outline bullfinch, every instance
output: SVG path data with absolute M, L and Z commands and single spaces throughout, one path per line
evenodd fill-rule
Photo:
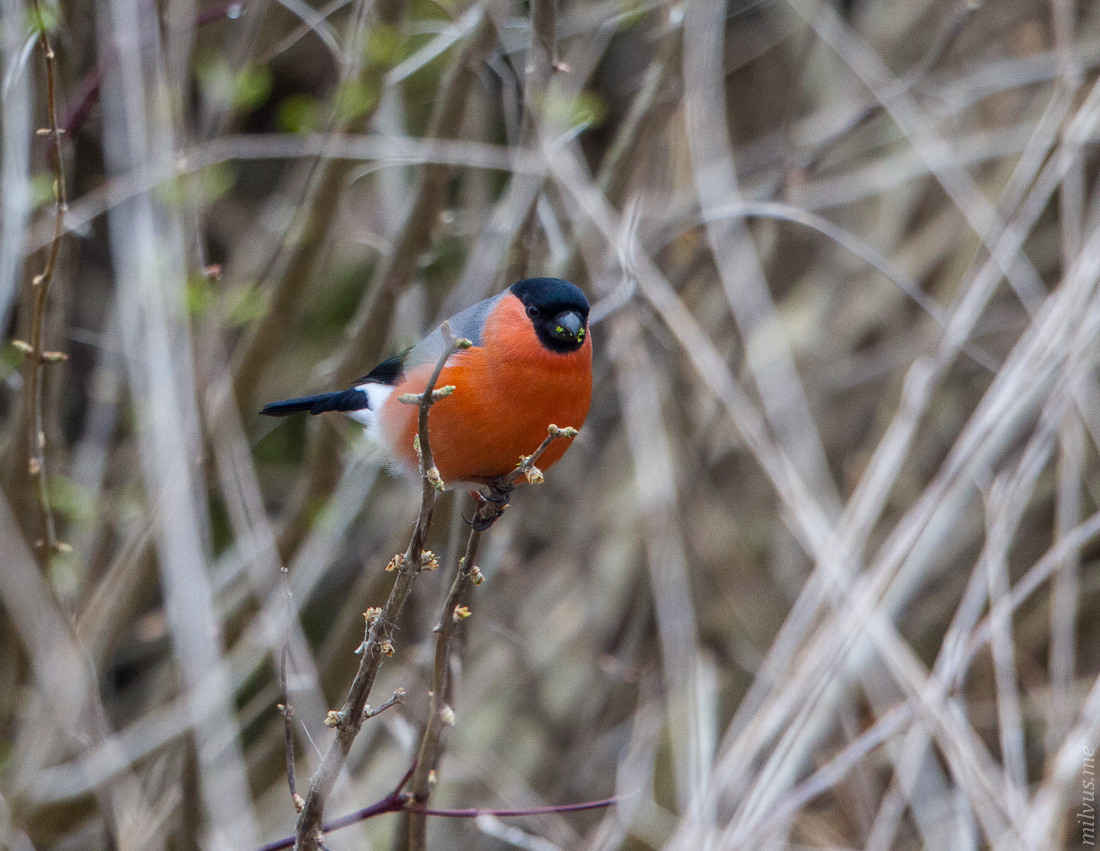
M 429 437 L 437 469 L 444 482 L 487 484 L 515 469 L 523 455 L 530 455 L 546 437 L 549 425 L 579 428 L 586 419 L 591 400 L 592 348 L 588 327 L 589 304 L 581 289 L 558 278 L 535 278 L 518 281 L 508 289 L 459 312 L 448 321 L 454 336 L 470 340 L 473 346 L 451 353 L 435 386 L 454 385 L 456 390 L 433 405 L 429 417 Z M 282 416 L 304 411 L 314 414 L 338 411 L 367 426 L 368 433 L 390 453 L 396 470 L 412 475 L 419 473 L 412 437 L 417 433 L 418 407 L 398 401 L 403 394 L 421 394 L 446 345 L 439 328 L 413 347 L 381 363 L 349 389 L 274 402 L 261 409 L 263 415 Z M 554 440 L 537 462 L 544 471 L 562 457 L 572 438 Z

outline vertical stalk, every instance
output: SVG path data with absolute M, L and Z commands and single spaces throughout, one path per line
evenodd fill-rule
M 54 552 L 59 549 L 48 489 L 43 382 L 43 366 L 67 359 L 62 353 L 46 351 L 44 340 L 48 299 L 58 260 L 63 234 L 66 197 L 60 135 L 57 118 L 57 77 L 55 56 L 48 34 L 48 29 L 39 0 L 32 0 L 32 13 L 45 63 L 46 85 L 47 127 L 38 134 L 49 137 L 51 144 L 50 156 L 54 172 L 54 231 L 43 269 L 31 281 L 34 295 L 29 348 L 27 355 L 28 455 L 28 471 L 35 485 L 39 535 L 35 548 L 40 566 L 46 568 Z

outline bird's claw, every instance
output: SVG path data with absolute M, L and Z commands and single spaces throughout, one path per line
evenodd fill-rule
M 475 531 L 483 531 L 489 528 L 504 512 L 509 503 L 511 493 L 514 489 L 514 484 L 503 485 L 498 483 L 489 483 L 483 491 L 471 490 L 470 493 L 478 505 L 473 518 L 467 521 Z

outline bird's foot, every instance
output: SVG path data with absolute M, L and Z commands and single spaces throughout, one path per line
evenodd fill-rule
M 468 521 L 474 530 L 483 531 L 489 528 L 504 512 L 509 503 L 511 494 L 514 489 L 514 484 L 502 484 L 498 482 L 489 482 L 482 491 L 470 490 L 471 495 L 477 503 L 477 508 L 472 519 Z

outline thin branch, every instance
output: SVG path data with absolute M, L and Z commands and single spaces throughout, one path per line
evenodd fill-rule
M 421 741 L 411 783 L 410 800 L 422 806 L 428 799 L 435 784 L 435 768 L 442 752 L 442 736 L 445 729 L 454 724 L 454 711 L 446 702 L 449 674 L 450 644 L 456 622 L 465 616 L 459 604 L 471 577 L 481 575 L 475 564 L 482 532 L 477 526 L 472 525 L 464 555 L 459 561 L 457 570 L 434 631 L 436 635 L 433 663 L 432 686 L 428 719 Z M 426 846 L 426 820 L 421 814 L 409 818 L 405 847 L 409 851 L 422 851 Z
M 557 20 L 556 0 L 532 0 L 530 7 L 530 35 L 523 77 L 523 109 L 517 147 L 522 149 L 537 148 L 539 128 L 546 113 L 547 96 L 551 79 L 558 66 L 556 42 Z M 514 233 L 511 247 L 514 260 L 508 270 L 510 278 L 526 278 L 528 258 L 535 254 L 538 242 L 537 207 L 540 196 L 541 179 L 530 179 L 536 188 L 530 195 L 524 210 L 518 217 L 520 224 Z
M 579 431 L 572 427 L 562 427 L 552 424 L 548 427 L 548 435 L 534 452 L 529 456 L 521 456 L 516 467 L 513 471 L 489 484 L 486 493 L 470 492 L 478 502 L 478 507 L 470 523 L 475 531 L 483 531 L 489 528 L 503 513 L 508 504 L 508 499 L 516 483 L 522 475 L 533 485 L 543 482 L 543 474 L 535 464 L 552 442 L 560 438 L 572 439 Z
M 456 349 L 470 346 L 469 342 L 455 338 L 446 322 L 441 327 L 444 349 L 418 401 L 420 408 L 418 435 L 423 483 L 421 510 L 406 553 L 395 556 L 386 569 L 396 571 L 395 582 L 384 608 L 368 612 L 366 634 L 359 650 L 361 661 L 342 709 L 329 713 L 326 724 L 336 729 L 336 736 L 311 780 L 309 792 L 299 818 L 296 833 L 296 847 L 302 851 L 318 851 L 322 846 L 324 808 L 354 741 L 368 714 L 367 701 L 378 671 L 385 659 L 395 653 L 391 636 L 415 580 L 428 561 L 423 546 L 431 520 L 436 498 L 443 486 L 433 462 L 428 433 L 428 413 L 434 402 L 453 391 L 453 387 L 436 390 L 435 386 L 448 359 Z
M 280 652 L 279 671 L 279 679 L 281 703 L 277 706 L 283 717 L 284 721 L 286 768 L 289 791 L 297 811 L 301 811 L 305 802 L 298 793 L 296 787 L 295 753 L 293 729 L 293 718 L 294 710 L 290 700 L 287 677 L 289 646 L 292 619 L 295 614 L 293 596 L 289 581 L 289 572 L 284 565 L 281 569 L 287 608 L 283 639 Z
M 368 707 L 364 713 L 364 718 L 368 719 L 376 717 L 388 709 L 396 705 L 404 704 L 407 694 L 406 690 L 401 686 L 392 693 L 394 694 L 382 704 L 375 708 Z
M 442 737 L 445 730 L 454 723 L 454 712 L 447 702 L 451 642 L 456 624 L 471 613 L 460 603 L 470 583 L 479 584 L 482 580 L 476 561 L 482 534 L 502 515 L 515 482 L 523 475 L 533 483 L 542 481 L 542 474 L 534 464 L 556 439 L 574 437 L 578 430 L 549 425 L 547 437 L 530 456 L 523 456 L 515 469 L 488 486 L 488 494 L 473 494 L 480 502 L 470 523 L 471 527 L 464 555 L 459 561 L 453 581 L 434 630 L 436 635 L 429 714 L 411 780 L 410 799 L 417 805 L 423 805 L 430 796 L 434 784 L 435 770 L 442 753 Z M 440 813 L 405 807 L 412 816 L 409 820 L 405 847 L 411 851 L 422 851 L 426 846 L 426 821 L 422 816 Z
M 473 808 L 451 809 L 433 809 L 410 803 L 410 797 L 402 791 L 416 770 L 415 761 L 392 791 L 374 804 L 324 823 L 321 831 L 327 834 L 387 813 L 407 812 L 419 815 L 452 818 L 477 818 L 481 816 L 490 816 L 499 818 L 531 816 L 577 812 L 610 807 L 620 800 L 615 797 L 573 804 L 555 805 L 522 809 L 483 809 Z M 262 846 L 258 851 L 281 851 L 294 845 L 296 837 L 285 837 Z
M 28 447 L 28 472 L 36 484 L 39 539 L 35 547 L 40 565 L 45 567 L 55 552 L 63 546 L 57 540 L 48 487 L 45 446 L 46 442 L 42 369 L 45 364 L 60 362 L 68 358 L 63 353 L 45 351 L 44 344 L 47 303 L 60 252 L 64 228 L 66 196 L 60 132 L 57 117 L 57 78 L 54 52 L 48 36 L 48 28 L 39 0 L 32 0 L 34 22 L 39 34 L 39 44 L 45 59 L 48 127 L 39 134 L 49 136 L 51 147 L 50 158 L 53 166 L 54 228 L 44 267 L 32 280 L 34 307 L 27 363 Z

